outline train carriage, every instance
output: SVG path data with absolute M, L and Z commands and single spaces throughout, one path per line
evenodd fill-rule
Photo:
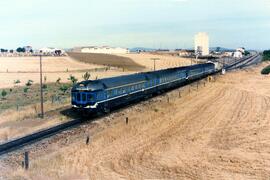
M 98 80 L 90 81 L 84 81 L 77 84 L 72 88 L 72 104 L 75 109 L 86 110 L 90 112 L 97 111 L 102 111 L 109 112 L 111 108 L 143 98 L 151 96 L 156 93 L 160 93 L 169 89 L 177 87 L 183 84 L 206 76 L 215 72 L 215 65 L 212 63 L 207 63 L 205 64 L 200 64 L 192 66 L 181 67 L 162 70 L 152 72 L 148 72 L 122 76 L 102 79 Z

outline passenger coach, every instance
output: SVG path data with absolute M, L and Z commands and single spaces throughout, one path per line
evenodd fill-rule
M 156 93 L 160 93 L 167 90 L 180 86 L 188 82 L 192 81 L 208 76 L 216 71 L 214 63 L 207 63 L 205 64 L 200 64 L 192 66 L 182 67 L 143 73 L 134 74 L 91 81 L 84 81 L 77 84 L 72 88 L 72 104 L 75 109 L 84 110 L 89 112 L 93 112 L 100 111 L 109 112 L 111 108 L 143 98 L 148 97 Z

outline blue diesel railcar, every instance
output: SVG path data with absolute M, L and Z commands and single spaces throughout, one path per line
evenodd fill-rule
M 205 77 L 215 72 L 215 65 L 212 63 L 208 63 L 204 64 L 201 64 L 190 66 L 174 68 L 163 70 L 135 74 L 90 81 L 84 81 L 77 84 L 72 88 L 72 102 L 73 108 L 83 110 L 90 112 L 100 111 L 109 112 L 111 108 L 131 102 L 135 100 L 143 98 L 148 97 L 156 93 L 159 93 L 179 86 L 191 81 L 201 78 Z

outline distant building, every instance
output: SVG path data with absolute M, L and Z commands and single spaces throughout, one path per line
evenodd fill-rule
M 195 37 L 195 53 L 200 55 L 205 56 L 209 55 L 209 38 L 207 33 L 199 32 L 201 33 L 196 34 Z
M 233 57 L 239 59 L 243 57 L 243 54 L 239 51 L 237 51 L 233 53 Z
M 184 57 L 186 57 L 194 55 L 195 51 L 193 50 L 185 50 L 183 49 L 179 51 L 178 50 L 179 56 Z
M 27 46 L 23 47 L 25 49 L 25 53 L 29 53 L 33 52 L 33 50 L 32 46 Z
M 90 53 L 107 54 L 128 54 L 129 52 L 130 51 L 126 48 L 121 48 L 117 47 L 117 48 L 106 46 L 99 47 L 95 46 L 91 46 L 89 47 L 82 47 L 80 51 L 80 52 L 85 53 Z M 78 52 L 78 47 L 77 50 Z
M 44 55 L 55 56 L 60 56 L 65 55 L 65 51 L 61 49 L 54 48 L 50 48 L 47 47 L 43 48 L 42 48 L 38 50 L 39 52 L 37 53 L 40 53 Z

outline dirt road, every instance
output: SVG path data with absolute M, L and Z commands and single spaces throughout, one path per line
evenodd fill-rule
M 72 179 L 76 178 L 87 179 L 238 179 L 266 179 L 270 177 L 270 77 L 260 75 L 261 66 L 248 70 L 243 70 L 239 72 L 233 72 L 218 78 L 215 83 L 200 84 L 198 92 L 193 86 L 189 94 L 189 87 L 182 89 L 179 97 L 179 90 L 169 93 L 169 100 L 166 96 L 157 98 L 153 100 L 123 111 L 121 116 L 110 116 L 106 120 L 97 122 L 102 129 L 91 136 L 91 145 L 87 146 L 81 142 L 74 143 L 64 148 L 54 148 L 58 150 L 40 157 L 33 157 L 30 171 L 26 173 L 20 169 L 12 173 L 12 177 L 23 177 L 27 179 L 43 178 L 58 179 Z M 124 120 L 126 116 L 130 117 L 128 126 Z

